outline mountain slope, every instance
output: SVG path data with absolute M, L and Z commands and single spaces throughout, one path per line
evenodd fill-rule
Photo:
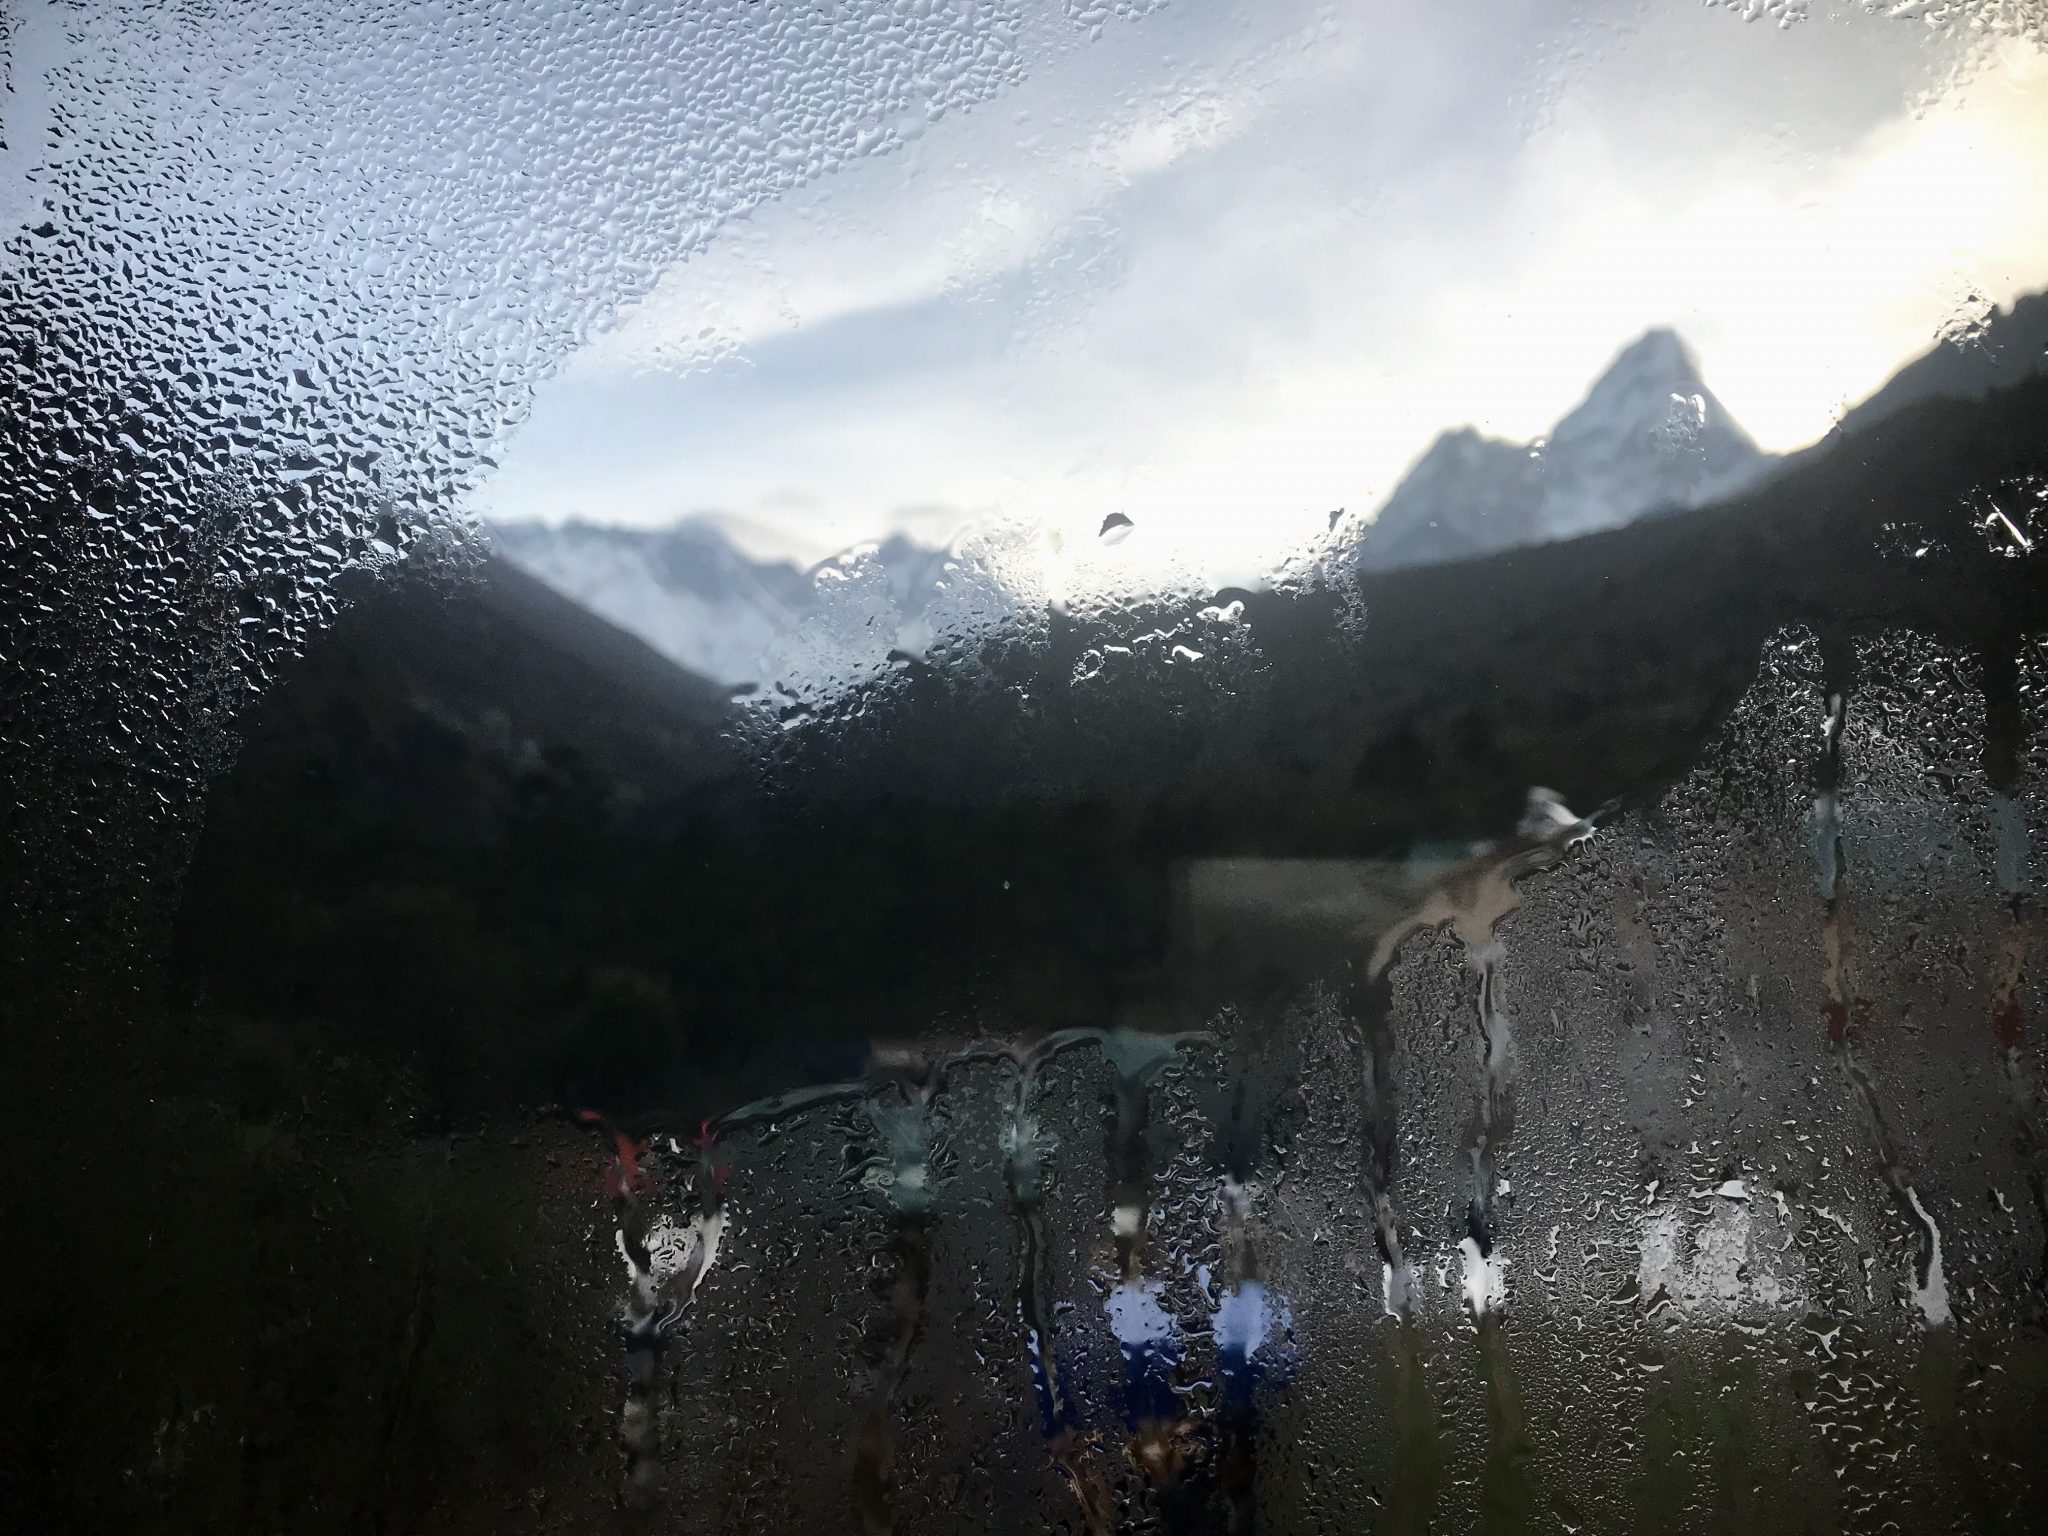
M 2011 387 L 2048 371 L 2048 292 L 2020 297 L 2009 310 L 1994 311 L 1973 338 L 1962 343 L 1944 342 L 1904 367 L 1878 391 L 1846 414 L 1839 425 L 1842 434 L 1857 434 L 1919 402 L 1935 398 L 1979 399 L 1996 389 Z
M 565 790 L 620 811 L 666 798 L 718 771 L 728 707 L 724 692 L 502 559 L 489 559 L 475 577 L 453 587 L 408 572 L 369 583 L 326 636 L 297 661 L 247 722 L 246 764 L 291 763 L 349 801 L 395 813 L 457 836 L 490 838 L 535 795 Z

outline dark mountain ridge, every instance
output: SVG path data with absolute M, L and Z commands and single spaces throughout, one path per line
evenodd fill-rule
M 378 585 L 256 710 L 241 764 L 216 790 L 182 912 L 180 975 L 195 1006 L 274 1011 L 283 997 L 335 1038 L 360 1040 L 364 1017 L 387 1020 L 384 1050 L 419 1059 L 444 1107 L 551 1092 L 608 1104 L 729 1104 L 776 1083 L 844 1070 L 850 1044 L 1029 994 L 1038 1028 L 1112 1018 L 1133 999 L 1171 994 L 1175 873 L 1187 860 L 1246 857 L 1400 860 L 1410 849 L 1507 834 L 1535 784 L 1578 808 L 1650 799 L 1692 763 L 1755 675 L 1766 642 L 1794 626 L 1819 635 L 1831 686 L 1851 692 L 1863 638 L 1908 629 L 1976 654 L 1994 714 L 2021 644 L 2048 631 L 2048 590 L 2039 561 L 1988 514 L 1991 496 L 2024 541 L 2048 535 L 2048 377 L 2027 374 L 1977 400 L 1924 396 L 1859 420 L 1772 479 L 1717 505 L 1479 559 L 1220 598 L 1199 614 L 1169 601 L 1092 618 L 1057 612 L 980 645 L 965 672 L 909 660 L 790 728 L 771 699 L 735 704 L 514 572 L 452 596 L 417 582 Z

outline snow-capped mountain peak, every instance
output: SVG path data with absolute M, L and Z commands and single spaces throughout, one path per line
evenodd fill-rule
M 571 520 L 556 527 L 535 523 L 504 523 L 491 529 L 498 551 L 517 566 L 691 670 L 726 685 L 755 679 L 764 653 L 779 636 L 794 627 L 811 602 L 809 583 L 793 564 L 749 559 L 713 523 L 690 519 L 660 530 L 621 529 Z
M 871 561 L 900 617 L 908 622 L 922 613 L 942 575 L 946 557 L 899 534 L 854 550 L 807 573 L 789 562 L 750 559 L 709 519 L 691 519 L 665 528 L 632 530 L 571 520 L 559 526 L 507 522 L 491 529 L 498 552 L 531 575 L 688 669 L 727 686 L 762 684 L 776 648 L 819 608 L 818 574 L 853 560 Z
M 1696 506 L 1732 493 L 1754 480 L 1770 463 L 1711 393 L 1685 341 L 1667 327 L 1648 331 L 1621 352 L 1547 438 L 1520 445 L 1484 437 L 1469 427 L 1442 434 L 1391 494 L 1366 535 L 1360 561 L 1373 569 L 1422 564 L 1577 536 L 1621 525 L 1650 512 Z
M 1652 510 L 1693 506 L 1726 494 L 1746 482 L 1762 467 L 1764 457 L 1703 381 L 1691 351 L 1674 331 L 1660 328 L 1650 331 L 1623 351 L 1597 380 L 1583 402 L 1556 425 L 1544 453 L 1543 522 L 1548 538 L 1562 538 L 1620 525 Z

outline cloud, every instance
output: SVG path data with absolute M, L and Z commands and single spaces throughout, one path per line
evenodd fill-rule
M 1225 48 L 1199 68 L 1181 72 L 1116 35 L 1059 60 L 988 111 L 906 129 L 900 146 L 865 158 L 738 223 L 712 246 L 671 270 L 653 293 L 576 359 L 572 370 L 586 379 L 649 369 L 684 373 L 721 363 L 788 332 L 918 305 L 941 295 L 968 292 L 1043 259 L 1084 219 L 1130 185 L 1228 139 L 1256 116 L 1273 71 L 1260 69 L 1257 49 Z M 1298 9 L 1283 2 L 1267 13 L 1268 27 Z

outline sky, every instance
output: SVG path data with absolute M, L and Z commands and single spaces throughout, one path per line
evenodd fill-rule
M 720 231 L 545 384 L 475 501 L 484 516 L 656 526 L 711 512 L 753 552 L 809 559 L 898 529 L 935 542 L 989 518 L 1090 538 L 1111 512 L 1135 522 L 1119 558 L 1201 561 L 1221 579 L 1248 580 L 1324 532 L 1336 507 L 1367 516 L 1440 429 L 1467 423 L 1518 441 L 1545 433 L 1620 348 L 1653 324 L 1678 328 L 1728 411 L 1767 449 L 1800 447 L 1956 323 L 2048 283 L 2048 58 L 2041 41 L 1950 21 L 1792 3 L 1452 4 L 1429 0 L 1322 6 L 1287 0 L 1183 0 L 1130 12 L 991 103 L 898 127 L 907 143 L 812 181 Z

